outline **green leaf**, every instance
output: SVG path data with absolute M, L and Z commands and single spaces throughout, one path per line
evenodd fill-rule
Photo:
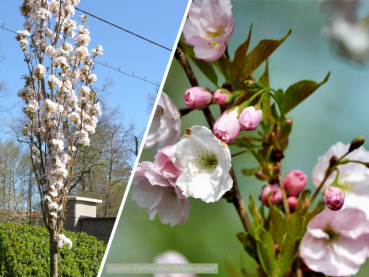
M 255 174 L 255 172 L 259 170 L 260 166 L 257 167 L 248 169 L 249 168 L 242 168 L 241 170 L 242 174 L 249 177 L 253 177 Z
M 262 223 L 262 219 L 260 215 L 252 197 L 252 195 L 250 195 L 249 198 L 249 211 L 254 220 L 254 221 L 256 224 L 260 224 Z
M 296 240 L 302 238 L 303 235 L 305 231 L 305 227 L 304 222 L 305 224 L 305 217 L 302 215 L 297 214 L 299 213 L 293 213 L 287 220 L 287 232 L 291 240 Z
M 251 24 L 249 32 L 248 37 L 245 42 L 240 45 L 236 50 L 234 59 L 231 64 L 231 81 L 232 83 L 238 80 L 240 73 L 241 73 L 245 63 L 245 59 L 248 49 L 251 37 L 252 29 L 253 24 Z
M 285 219 L 276 207 L 272 204 L 270 200 L 270 196 L 269 195 L 268 199 L 270 210 L 270 221 L 271 233 L 273 237 L 275 243 L 277 243 L 280 249 L 282 248 L 283 240 L 284 235 L 287 233 L 287 224 Z
M 223 55 L 222 57 L 217 60 L 211 63 L 216 66 L 216 67 L 219 71 L 225 78 L 228 82 L 230 80 L 231 70 L 231 61 Z
M 256 241 L 258 257 L 259 257 L 260 263 L 265 273 L 269 276 L 273 276 L 275 274 L 272 274 L 274 270 L 275 262 L 275 249 L 274 242 L 271 235 L 260 225 L 259 225 L 255 227 L 254 232 L 254 237 Z
M 292 264 L 296 258 L 297 249 L 299 244 L 299 241 L 293 240 L 293 241 L 288 237 L 287 237 L 283 246 L 283 252 L 280 252 L 278 259 L 278 263 L 280 268 L 280 276 L 284 276 L 284 275 Z
M 287 38 L 291 33 L 291 29 L 290 29 L 286 36 L 279 40 L 274 40 L 268 39 L 260 41 L 259 43 L 246 57 L 243 69 L 241 75 L 241 79 L 244 80 L 253 72 L 272 54 Z
M 263 75 L 261 76 L 258 82 L 258 84 L 259 84 L 264 87 L 269 88 L 269 81 L 268 64 L 268 58 L 265 62 L 265 67 Z
M 307 80 L 300 81 L 290 86 L 286 91 L 284 96 L 283 109 L 284 113 L 286 114 L 289 112 L 303 101 L 322 85 L 326 83 L 328 80 L 330 75 L 330 71 L 325 78 L 321 83 L 316 83 L 315 81 Z
M 256 258 L 256 251 L 255 253 L 256 248 L 256 244 L 255 239 L 249 234 L 251 233 L 246 233 L 238 232 L 236 236 L 244 247 L 245 251 L 252 257 Z
M 279 121 L 279 117 L 276 107 L 275 103 L 274 102 L 271 106 L 271 114 L 273 118 L 275 121 Z
M 308 201 L 310 197 L 311 193 L 311 190 L 309 189 L 307 189 L 302 192 L 300 197 L 302 201 Z
M 195 58 L 195 54 L 193 50 L 193 47 L 188 45 L 184 42 L 179 40 L 179 44 L 181 48 L 191 59 L 204 75 L 217 87 L 218 87 L 218 78 L 212 63 L 209 63 L 200 59 Z
M 207 78 L 217 87 L 218 87 L 218 78 L 216 73 L 211 63 L 206 62 L 202 60 L 194 58 L 191 57 L 191 58 L 196 65 Z

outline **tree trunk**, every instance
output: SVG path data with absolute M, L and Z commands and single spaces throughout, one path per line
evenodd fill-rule
M 29 225 L 33 224 L 32 223 L 32 186 L 33 188 L 32 179 L 32 169 L 30 165 L 29 178 L 29 183 L 28 198 L 29 204 L 28 202 L 29 208 L 28 206 L 29 218 Z
M 57 249 L 56 230 L 54 229 L 49 229 L 50 241 L 50 277 L 58 277 L 58 254 Z

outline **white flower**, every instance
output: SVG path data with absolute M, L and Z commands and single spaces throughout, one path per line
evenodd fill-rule
M 231 165 L 231 158 L 230 151 L 227 144 L 216 138 L 210 130 L 202 126 L 194 126 L 186 130 L 186 134 L 182 138 L 177 144 L 175 158 L 176 166 L 184 171 L 177 180 L 176 184 L 182 191 L 186 197 L 190 197 L 199 198 L 206 203 L 218 201 L 224 194 L 232 188 L 233 182 L 229 172 Z
M 361 209 L 365 212 L 368 219 L 369 219 L 369 169 L 364 165 L 356 163 L 348 163 L 343 165 L 338 165 L 339 173 L 338 184 L 345 194 L 345 199 L 343 209 L 349 207 Z M 318 158 L 318 163 L 313 170 L 312 179 L 315 186 L 318 187 L 324 178 L 325 171 L 329 165 L 329 161 L 333 155 L 339 158 L 345 154 L 346 154 L 349 148 L 350 144 L 345 145 L 341 142 L 339 142 L 334 145 L 322 156 Z M 369 162 L 369 152 L 365 150 L 366 149 L 362 147 L 356 150 L 355 150 L 346 156 L 347 159 L 365 162 Z M 335 179 L 337 173 L 335 170 L 328 178 L 324 184 L 322 191 L 331 184 Z
M 38 64 L 33 70 L 33 74 L 34 74 L 36 78 L 40 79 L 44 77 L 45 75 L 45 68 L 42 64 Z
M 54 88 L 60 89 L 62 86 L 62 81 L 55 75 L 49 75 L 49 78 L 48 83 L 50 87 L 51 88 L 56 87 Z
M 180 138 L 180 132 L 181 120 L 177 109 L 169 97 L 166 93 L 162 92 L 153 118 L 151 124 L 146 140 L 144 147 L 145 149 L 149 148 L 153 148 L 153 156 L 161 149 L 167 146 L 176 144 Z
M 368 28 L 366 24 L 359 22 L 352 23 L 340 17 L 338 17 L 332 21 L 331 25 L 323 28 L 322 32 L 326 37 L 331 38 L 339 43 L 341 53 L 346 56 L 358 62 L 362 62 L 368 58 L 369 50 L 369 37 Z
M 72 241 L 63 234 L 58 234 L 57 241 L 58 239 L 58 244 L 59 248 L 63 248 L 62 247 L 67 245 L 70 250 L 72 246 Z

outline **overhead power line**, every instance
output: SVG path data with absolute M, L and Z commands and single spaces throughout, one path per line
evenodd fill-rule
M 99 58 L 96 58 L 95 63 L 102 65 L 115 70 L 121 73 L 132 77 L 137 78 L 149 83 L 159 86 L 160 84 L 160 82 L 158 81 L 145 76 L 134 72 L 132 71 L 119 66 L 112 63 L 110 63 Z M 100 62 L 96 61 L 98 60 L 102 62 Z
M 146 82 L 159 86 L 160 82 L 158 81 L 145 76 L 117 65 L 108 62 L 102 59 L 98 58 L 95 58 L 100 61 L 95 60 L 95 64 L 96 63 L 109 68 L 117 71 L 128 76 L 139 79 Z M 13 33 L 17 33 L 14 31 L 4 27 L 6 25 L 16 29 L 21 29 L 17 27 L 4 22 L 0 21 L 0 28 L 9 31 Z
M 164 46 L 148 39 L 130 31 L 112 23 L 108 21 L 94 15 L 78 8 L 76 6 L 75 9 L 87 14 L 97 19 L 113 26 L 124 31 L 136 36 L 149 42 L 163 48 L 167 50 L 172 51 L 171 49 Z
M 6 25 L 16 29 L 20 29 L 14 26 L 1 21 L 0 22 L 1 26 L 0 27 L 1 28 L 11 32 L 16 33 L 15 31 L 9 29 L 4 27 L 4 25 Z

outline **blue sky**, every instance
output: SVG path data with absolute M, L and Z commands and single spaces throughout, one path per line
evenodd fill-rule
M 148 0 L 133 1 L 119 0 L 100 1 L 96 0 L 82 0 L 77 7 L 88 12 L 169 48 L 173 48 L 176 37 L 187 5 L 188 0 L 160 0 L 156 1 Z M 88 24 L 91 34 L 91 41 L 88 47 L 91 49 L 101 44 L 104 49 L 102 59 L 158 81 L 162 80 L 171 52 L 89 16 Z M 130 77 L 108 68 L 97 64 L 95 71 L 99 84 L 107 77 L 114 79 L 115 85 L 108 99 L 110 106 L 120 106 L 125 115 L 124 121 L 128 124 L 133 118 L 137 125 L 137 134 L 145 130 L 150 115 L 147 112 L 147 94 L 155 92 L 155 86 L 135 78 Z M 27 72 L 26 64 L 23 60 L 18 43 L 14 38 L 15 34 L 0 28 L 0 37 L 2 52 L 8 57 L 0 66 L 0 80 L 6 80 L 12 93 L 11 97 L 3 100 L 2 106 L 20 101 L 16 95 L 17 91 L 24 86 L 20 77 Z M 0 10 L 0 21 L 22 28 L 24 20 L 19 11 L 22 0 L 14 0 L 10 1 L 0 0 L 2 8 Z M 11 112 L 16 113 L 21 110 L 22 102 Z M 75 21 L 82 12 L 77 11 L 74 19 Z

